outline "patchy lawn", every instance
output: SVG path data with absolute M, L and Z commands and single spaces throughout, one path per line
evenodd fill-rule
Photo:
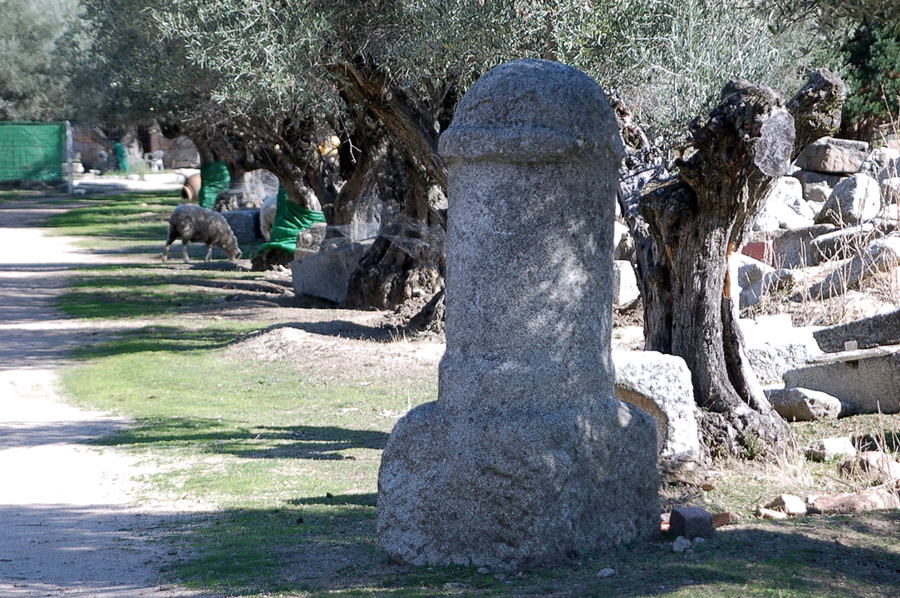
M 196 507 L 166 526 L 173 554 L 163 573 L 168 581 L 228 596 L 542 596 L 800 597 L 895 596 L 900 585 L 900 514 L 896 511 L 853 516 L 807 517 L 780 522 L 758 522 L 748 517 L 757 503 L 781 492 L 840 487 L 834 463 L 810 464 L 798 459 L 772 464 L 730 461 L 719 463 L 706 492 L 695 487 L 667 488 L 666 501 L 692 503 L 743 514 L 745 523 L 724 528 L 688 553 L 673 554 L 669 537 L 581 556 L 555 569 L 509 575 L 467 567 L 411 567 L 391 563 L 375 536 L 377 474 L 381 453 L 393 424 L 411 407 L 437 397 L 435 344 L 392 338 L 376 325 L 378 314 L 300 303 L 291 297 L 284 280 L 240 270 L 145 261 L 79 271 L 61 305 L 71 315 L 103 322 L 139 318 L 137 326 L 113 339 L 83 346 L 63 376 L 65 391 L 78 404 L 129 416 L 135 426 L 98 440 L 98 444 L 139 455 L 154 467 L 146 476 L 144 500 Z M 63 234 L 89 234 L 93 243 L 115 243 L 122 250 L 151 238 L 170 200 L 129 198 L 103 201 L 56 221 Z M 865 434 L 898 430 L 898 416 L 870 417 L 794 426 L 800 447 L 811 439 L 846 433 Z M 259 352 L 266 338 L 279 340 L 271 359 Z M 613 577 L 598 579 L 599 569 L 614 567 Z

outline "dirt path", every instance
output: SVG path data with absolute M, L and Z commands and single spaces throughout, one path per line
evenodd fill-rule
M 67 270 L 82 264 L 100 262 L 100 258 L 78 249 L 64 238 L 44 236 L 38 226 L 48 216 L 63 207 L 29 200 L 0 204 L 0 531 L 0 596 L 7 598 L 49 596 L 115 598 L 187 596 L 196 594 L 158 585 L 156 570 L 166 554 L 154 539 L 171 520 L 171 514 L 142 510 L 134 501 L 139 486 L 133 477 L 139 469 L 134 457 L 84 444 L 127 423 L 63 404 L 57 392 L 57 371 L 70 349 L 78 345 L 85 336 L 99 333 L 87 324 L 67 319 L 53 308 L 53 300 L 66 285 Z

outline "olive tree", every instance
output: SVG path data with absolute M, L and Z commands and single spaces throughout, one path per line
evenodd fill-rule
M 69 118 L 71 109 L 69 84 L 80 56 L 87 47 L 86 25 L 79 0 L 0 0 L 0 114 L 0 120 L 40 120 Z
M 673 139 L 696 117 L 714 108 L 722 83 L 742 77 L 784 93 L 798 89 L 813 27 L 804 19 L 785 29 L 770 26 L 765 14 L 754 7 L 704 1 L 590 0 L 381 0 L 280 2 L 275 0 L 180 0 L 158 15 L 165 32 L 182 40 L 188 53 L 198 64 L 222 75 L 214 96 L 254 105 L 262 95 L 280 102 L 296 97 L 312 113 L 328 120 L 350 140 L 357 136 L 360 157 L 386 141 L 400 161 L 398 181 L 404 188 L 404 206 L 408 216 L 440 225 L 439 203 L 446 181 L 446 170 L 436 150 L 438 136 L 448 125 L 457 100 L 480 74 L 506 60 L 533 57 L 564 61 L 586 71 L 630 101 L 663 155 L 673 153 Z M 772 114 L 772 123 L 783 123 L 786 113 L 774 90 L 748 85 L 725 95 L 717 109 L 688 128 L 695 145 L 716 138 L 694 158 L 674 164 L 681 181 L 677 193 L 659 201 L 663 207 L 674 197 L 684 206 L 707 205 L 713 212 L 684 226 L 716 236 L 704 244 L 669 243 L 668 286 L 684 291 L 677 296 L 658 285 L 654 309 L 669 326 L 648 326 L 648 347 L 684 355 L 691 348 L 711 348 L 689 355 L 699 405 L 724 415 L 727 438 L 710 439 L 737 453 L 755 438 L 774 444 L 783 432 L 748 372 L 728 378 L 741 341 L 704 343 L 705 336 L 735 329 L 720 299 L 726 283 L 727 254 L 753 216 L 773 176 L 783 171 L 790 150 L 781 152 L 777 168 L 754 160 L 740 138 L 741 127 L 768 122 L 761 115 Z M 377 242 L 357 273 L 373 273 L 382 297 L 391 274 L 409 288 L 412 268 L 386 243 Z M 743 176 L 716 191 L 703 185 L 733 158 Z M 672 235 L 679 227 L 665 225 L 659 235 Z M 369 168 L 385 168 L 386 161 L 370 160 Z M 738 201 L 738 211 L 720 208 Z M 731 127 L 717 128 L 724 118 Z M 358 193 L 359 184 L 344 188 Z

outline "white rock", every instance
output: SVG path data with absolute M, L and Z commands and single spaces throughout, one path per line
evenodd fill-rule
M 617 575 L 617 571 L 612 568 L 602 568 L 597 574 L 597 578 L 608 578 Z
M 879 181 L 879 185 L 882 198 L 882 206 L 896 206 L 900 201 L 900 176 L 884 177 Z
M 881 209 L 881 192 L 877 181 L 868 175 L 862 174 L 857 174 L 843 180 L 835 186 L 830 196 L 816 218 L 816 223 L 832 223 L 841 226 L 856 224 L 874 218 Z
M 634 252 L 634 243 L 629 231 L 628 227 L 617 221 L 614 224 L 614 232 L 613 255 L 615 260 L 631 260 Z
M 781 494 L 765 505 L 764 508 L 785 513 L 791 516 L 801 516 L 807 514 L 807 506 L 805 501 L 799 496 L 788 494 Z
M 640 293 L 634 268 L 631 262 L 626 260 L 614 260 L 613 275 L 613 306 L 627 306 L 633 303 L 640 297 Z
M 755 511 L 755 515 L 763 519 L 776 520 L 781 520 L 786 519 L 790 516 L 787 513 L 766 508 L 758 505 Z
M 840 472 L 848 476 L 860 472 L 865 472 L 878 484 L 888 484 L 900 481 L 900 464 L 890 455 L 881 451 L 865 451 L 859 453 L 856 457 L 846 459 L 840 466 Z
M 277 198 L 273 196 L 265 199 L 260 210 L 260 227 L 262 236 L 267 243 L 270 239 L 271 229 L 274 223 L 277 205 Z
M 803 199 L 809 202 L 813 202 L 817 204 L 823 204 L 827 200 L 835 186 L 839 182 L 845 177 L 841 175 L 826 174 L 802 170 L 792 175 L 800 181 L 803 193 Z
M 830 460 L 836 457 L 853 457 L 858 453 L 850 438 L 846 437 L 831 437 L 823 439 L 817 441 L 807 448 L 805 452 L 807 459 L 815 461 L 825 461 Z
M 673 552 L 678 553 L 682 553 L 691 548 L 692 548 L 692 544 L 690 540 L 682 536 L 678 536 L 673 542 L 672 547 Z
M 831 514 L 864 512 L 874 510 L 895 509 L 900 507 L 900 502 L 896 493 L 884 488 L 876 487 L 867 489 L 861 492 L 819 496 L 808 502 L 808 512 L 813 513 Z
M 690 371 L 682 358 L 651 351 L 612 351 L 616 377 L 616 395 L 620 400 L 633 404 L 651 415 L 657 423 L 657 440 L 661 466 L 677 468 L 692 465 L 699 462 L 701 453 L 697 420 L 697 409 L 694 397 Z
M 761 316 L 754 319 L 740 319 L 738 323 L 744 336 L 745 351 L 751 367 L 762 384 L 781 383 L 784 373 L 806 365 L 810 357 L 821 353 L 812 333 L 818 328 L 810 327 L 792 327 L 790 314 L 779 314 L 771 316 Z
M 891 148 L 884 147 L 874 149 L 871 151 L 861 165 L 859 171 L 880 180 L 882 172 L 887 171 L 888 176 L 897 176 L 897 171 L 895 170 L 893 175 L 889 174 L 893 167 L 900 165 L 900 151 Z
M 835 419 L 839 416 L 842 406 L 840 400 L 826 393 L 802 388 L 787 388 L 783 389 L 769 389 L 765 391 L 766 397 L 778 413 L 788 421 L 813 421 L 821 419 Z
M 808 295 L 814 299 L 822 299 L 840 295 L 858 287 L 862 281 L 881 272 L 887 272 L 900 265 L 900 233 L 895 233 L 871 242 L 865 247 L 861 254 L 855 256 L 827 275 L 825 279 L 809 288 Z
M 731 281 L 737 284 L 738 289 L 732 289 L 732 296 L 739 295 L 739 305 L 741 309 L 757 304 L 765 292 L 765 276 L 776 269 L 764 263 L 741 253 L 733 253 L 730 265 L 732 269 Z
M 764 206 L 773 203 L 780 203 L 786 205 L 790 205 L 803 200 L 803 193 L 802 186 L 799 180 L 791 176 L 784 176 L 777 178 L 771 190 L 764 201 Z
M 771 202 L 764 207 L 758 214 L 751 229 L 766 232 L 770 232 L 780 228 L 792 230 L 807 227 L 813 224 L 812 218 L 808 218 L 800 215 L 794 207 L 778 202 Z M 799 202 L 804 202 L 801 198 Z

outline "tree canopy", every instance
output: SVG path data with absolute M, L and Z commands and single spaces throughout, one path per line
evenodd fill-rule
M 701 0 L 650 2 L 643 0 L 427 0 L 379 0 L 278 2 L 270 0 L 181 0 L 154 12 L 167 36 L 183 40 L 189 56 L 197 63 L 222 75 L 214 97 L 234 102 L 250 111 L 299 100 L 315 113 L 330 114 L 345 108 L 340 92 L 348 76 L 347 66 L 376 68 L 393 88 L 421 94 L 433 92 L 438 82 L 451 81 L 463 90 L 482 73 L 502 62 L 523 57 L 555 58 L 591 73 L 604 87 L 620 89 L 649 128 L 668 134 L 679 129 L 702 109 L 712 104 L 723 81 L 740 76 L 788 92 L 799 86 L 813 28 L 807 19 L 784 31 L 767 27 L 768 15 L 754 8 Z
M 76 65 L 88 46 L 85 21 L 79 0 L 0 0 L 0 114 L 0 120 L 45 120 L 66 118 L 69 114 L 70 81 Z

